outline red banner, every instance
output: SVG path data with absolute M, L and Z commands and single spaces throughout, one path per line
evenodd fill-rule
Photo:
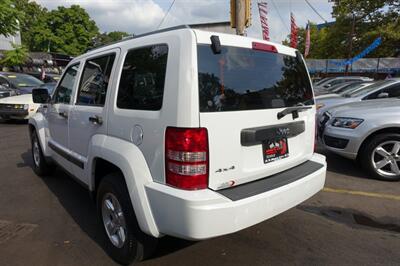
M 290 14 L 291 24 L 291 31 L 290 46 L 294 48 L 297 48 L 298 40 L 298 36 L 297 38 L 298 32 L 298 27 L 297 27 L 293 13 Z
M 258 5 L 260 17 L 261 25 L 262 29 L 263 39 L 268 41 L 270 40 L 269 35 L 269 29 L 267 17 L 268 13 L 267 7 L 267 3 L 265 2 L 259 2 Z
M 305 47 L 304 55 L 305 59 L 309 54 L 310 48 L 310 41 L 311 43 L 310 36 L 310 23 L 308 23 L 306 29 Z

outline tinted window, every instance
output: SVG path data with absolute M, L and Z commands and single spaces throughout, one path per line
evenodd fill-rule
M 119 90 L 117 100 L 117 104 L 118 108 L 128 109 L 151 110 L 160 110 L 162 105 L 164 86 L 166 73 L 168 50 L 167 45 L 155 45 L 129 51 L 124 62 L 123 69 L 120 80 Z
M 389 95 L 389 98 L 396 97 L 400 97 L 400 84 L 398 84 L 396 85 L 391 87 L 385 90 L 385 93 L 386 91 Z
M 356 90 L 346 94 L 346 96 L 351 97 L 357 97 L 366 95 L 371 92 L 381 87 L 383 87 L 389 84 L 395 82 L 391 80 L 380 80 L 382 81 L 378 81 L 360 90 Z
M 115 54 L 111 54 L 93 59 L 90 59 L 86 61 L 82 76 L 80 83 L 77 100 L 77 104 L 104 106 L 108 85 L 110 76 L 115 57 Z
M 69 104 L 74 84 L 75 84 L 76 77 L 78 72 L 79 64 L 75 64 L 67 69 L 53 96 L 53 103 L 62 103 Z
M 230 47 L 226 46 L 222 48 L 221 54 L 214 54 L 209 45 L 198 45 L 198 68 L 200 111 L 205 112 L 249 110 L 259 109 L 280 108 L 301 105 L 308 105 L 313 104 L 313 94 L 309 78 L 306 69 L 302 60 L 291 56 L 243 48 Z

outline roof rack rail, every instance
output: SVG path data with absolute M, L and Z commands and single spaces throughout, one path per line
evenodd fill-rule
M 92 48 L 88 48 L 85 52 L 85 53 L 109 46 L 115 44 L 142 37 L 159 33 L 171 31 L 181 29 L 186 29 L 184 28 L 190 29 L 190 26 L 188 25 L 178 25 L 180 26 L 176 26 L 162 29 L 145 33 L 138 35 L 136 35 L 129 37 L 110 43 L 96 47 Z

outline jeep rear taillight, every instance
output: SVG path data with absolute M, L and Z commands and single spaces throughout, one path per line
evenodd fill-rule
M 206 128 L 185 128 L 167 127 L 165 138 L 165 160 L 166 182 L 167 184 L 177 188 L 188 190 L 195 190 L 207 188 L 209 171 L 208 170 L 209 161 L 208 144 L 208 134 Z

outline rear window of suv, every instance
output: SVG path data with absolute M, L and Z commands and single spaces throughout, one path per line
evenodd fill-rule
M 314 104 L 312 89 L 306 68 L 302 60 L 296 57 L 275 53 L 244 48 L 225 46 L 221 46 L 221 54 L 214 54 L 209 45 L 198 45 L 198 73 L 200 108 L 201 112 L 235 111 L 280 108 Z

